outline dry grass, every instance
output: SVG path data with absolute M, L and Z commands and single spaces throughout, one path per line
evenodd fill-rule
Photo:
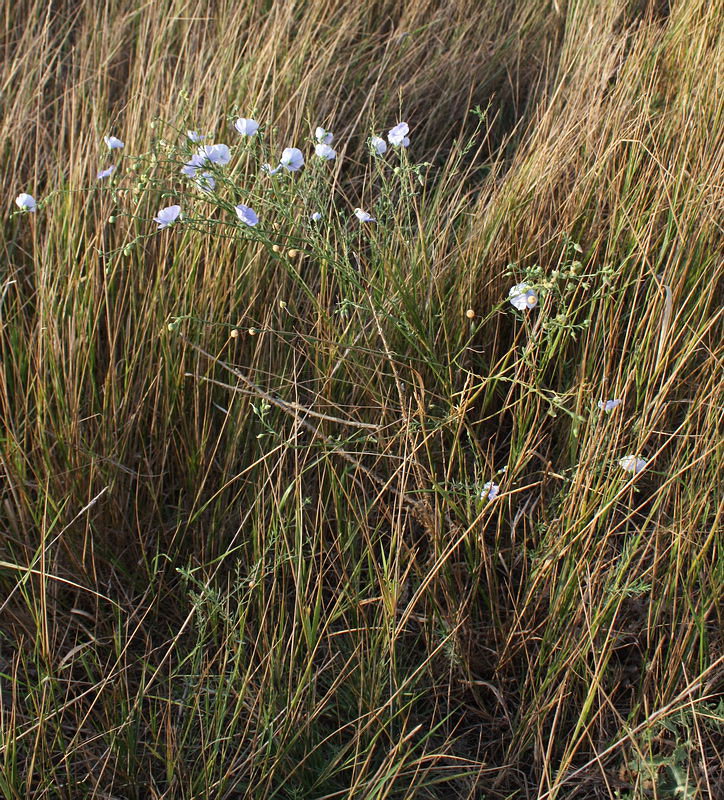
M 9 798 L 437 798 L 554 800 L 573 798 L 718 798 L 724 796 L 722 473 L 722 273 L 724 189 L 724 4 L 719 0 L 483 0 L 376 2 L 110 2 L 5 4 L 0 22 L 1 137 L 5 192 L 0 311 L 0 793 Z M 272 150 L 307 140 L 316 123 L 335 130 L 334 200 L 315 169 L 275 190 L 247 154 L 235 160 L 217 212 L 149 237 L 164 192 L 191 205 L 168 147 L 188 127 L 237 145 L 229 120 L 238 114 L 264 121 Z M 413 143 L 397 174 L 369 158 L 367 135 L 409 121 Z M 256 239 L 241 238 L 218 221 L 248 195 L 268 209 Z M 94 181 L 109 131 L 127 142 L 115 191 Z M 524 316 L 506 303 L 508 288 L 522 278 L 540 288 L 541 306 Z M 381 222 L 364 234 L 344 221 L 351 207 L 376 203 Z M 43 201 L 37 215 L 13 215 L 12 199 L 23 190 Z M 299 200 L 323 206 L 333 222 L 315 233 Z M 633 479 L 616 462 L 628 453 L 646 456 L 649 467 Z M 498 499 L 483 503 L 479 492 L 491 478 L 501 485 Z M 598 411 L 599 398 L 625 400 L 610 416 Z

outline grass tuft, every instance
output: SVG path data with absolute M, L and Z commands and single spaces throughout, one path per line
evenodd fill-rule
M 722 481 L 722 274 L 724 186 L 724 4 L 719 0 L 521 0 L 266 2 L 23 2 L 6 5 L 0 24 L 0 149 L 7 193 L 0 235 L 0 794 L 8 798 L 198 798 L 422 800 L 711 799 L 724 796 Z M 179 172 L 196 150 L 189 129 L 232 147 L 228 166 L 207 166 L 216 184 L 207 194 Z M 405 119 L 411 146 L 376 155 L 368 142 Z M 334 131 L 335 161 L 323 162 L 313 155 L 315 126 Z M 304 150 L 304 170 L 266 174 L 290 145 Z M 160 208 L 178 204 L 183 216 L 163 231 L 153 221 Z M 261 122 L 259 134 L 244 139 L 232 127 L 238 115 Z M 255 209 L 260 224 L 244 227 L 233 210 L 240 203 Z M 509 301 L 513 286 L 536 301 L 522 311 Z M 32 193 L 39 208 L 21 212 L 12 198 Z M 113 134 L 126 146 L 109 152 L 102 137 Z M 376 218 L 360 224 L 355 207 Z

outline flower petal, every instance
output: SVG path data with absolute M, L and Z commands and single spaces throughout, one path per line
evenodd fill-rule
M 27 193 L 20 193 L 15 200 L 16 205 L 23 211 L 30 212 L 35 212 L 37 208 L 37 204 L 33 196 Z
M 252 208 L 240 203 L 239 205 L 235 206 L 235 211 L 240 221 L 244 224 L 250 227 L 256 226 L 258 223 L 258 217 Z
M 238 133 L 245 136 L 252 136 L 256 134 L 259 128 L 259 124 L 254 120 L 250 118 L 239 118 L 235 121 L 234 126 Z

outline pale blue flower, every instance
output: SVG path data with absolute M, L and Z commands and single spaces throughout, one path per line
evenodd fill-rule
M 623 399 L 614 399 L 612 400 L 602 401 L 598 401 L 598 408 L 608 413 L 612 411 L 618 406 L 623 403 Z
M 633 455 L 627 455 L 619 460 L 619 464 L 621 468 L 628 472 L 631 472 L 635 475 L 642 471 L 647 465 L 647 460 Z
M 194 177 L 199 169 L 206 164 L 207 160 L 205 157 L 197 153 L 197 154 L 192 155 L 191 159 L 187 162 L 181 170 L 181 173 L 189 177 Z
M 481 495 L 481 499 L 486 499 L 490 501 L 494 500 L 498 496 L 500 487 L 492 481 L 489 481 L 484 484 L 483 489 Z
M 318 222 L 322 219 L 322 215 L 321 213 L 317 211 L 318 212 L 313 212 L 310 216 L 310 220 L 314 222 Z
M 205 135 L 199 133 L 199 132 L 193 130 L 189 130 L 185 133 L 187 137 L 191 142 L 196 143 L 203 141 L 205 139 Z
M 387 150 L 387 144 L 383 138 L 376 136 L 372 136 L 368 142 L 375 151 L 377 155 L 383 155 Z
M 359 208 L 355 208 L 354 213 L 358 220 L 363 223 L 372 221 L 376 221 L 376 218 L 372 216 L 367 212 Z
M 97 179 L 101 180 L 110 177 L 116 169 L 115 165 L 111 165 L 108 168 L 101 170 L 97 173 Z
M 208 193 L 215 189 L 216 183 L 214 176 L 209 172 L 203 172 L 195 178 L 195 183 L 201 191 Z
M 298 171 L 304 164 L 304 158 L 302 152 L 297 148 L 284 148 L 280 161 L 280 165 L 290 171 Z
M 104 136 L 104 141 L 108 148 L 112 150 L 115 149 L 120 149 L 124 148 L 124 142 L 118 138 L 112 135 L 110 136 Z
M 37 208 L 37 204 L 33 196 L 27 193 L 20 193 L 15 200 L 16 205 L 24 212 L 35 212 Z
M 258 218 L 253 209 L 243 204 L 238 204 L 235 208 L 236 213 L 240 221 L 244 224 L 251 227 L 258 225 Z
M 533 308 L 538 304 L 538 297 L 536 292 L 528 287 L 526 283 L 520 283 L 509 289 L 509 299 L 512 305 L 517 309 L 522 311 Z
M 334 136 L 332 132 L 326 130 L 320 126 L 315 129 L 315 137 L 317 142 L 328 145 L 332 143 Z
M 269 163 L 262 164 L 262 170 L 270 175 L 273 175 L 280 171 L 282 168 L 281 164 L 273 169 Z
M 319 143 L 315 145 L 315 154 L 320 158 L 326 160 L 334 160 L 336 157 L 336 151 L 326 143 Z
M 259 128 L 259 124 L 254 120 L 250 118 L 239 118 L 235 121 L 234 126 L 238 133 L 244 136 L 252 136 L 256 134 Z
M 229 163 L 231 156 L 230 151 L 228 146 L 224 144 L 216 144 L 214 145 L 207 145 L 203 146 L 197 151 L 199 156 L 211 163 L 216 165 L 223 166 Z
M 388 141 L 394 146 L 409 147 L 410 141 L 407 135 L 409 132 L 409 127 L 407 123 L 403 122 L 398 124 L 388 131 Z
M 181 210 L 180 205 L 172 205 L 167 207 L 160 209 L 157 215 L 154 219 L 158 224 L 158 230 L 171 226 L 179 218 Z

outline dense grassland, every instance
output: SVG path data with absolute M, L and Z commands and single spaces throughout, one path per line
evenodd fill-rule
M 2 204 L 0 291 L 0 795 L 7 798 L 370 800 L 724 799 L 724 682 L 722 516 L 724 177 L 724 2 L 720 0 L 235 0 L 73 1 L 5 0 L 0 17 Z M 230 145 L 233 157 L 208 196 L 178 172 L 189 155 L 188 128 Z M 292 144 L 303 149 L 308 164 L 298 173 L 269 176 L 259 166 Z M 366 141 L 405 119 L 412 145 L 375 156 Z M 312 155 L 315 125 L 334 131 L 337 159 L 323 164 Z M 521 312 L 508 303 L 508 289 L 520 281 L 536 290 L 538 306 Z M 181 222 L 157 232 L 153 215 L 174 202 L 184 209 Z M 234 219 L 234 203 L 253 205 L 261 222 L 251 230 Z M 245 140 L 232 127 L 236 116 L 255 117 L 263 131 Z M 20 191 L 35 195 L 38 211 L 19 213 L 13 201 Z M 647 462 L 637 475 L 620 468 L 619 459 L 632 455 Z M 378 219 L 361 225 L 351 212 L 359 205 Z M 108 153 L 106 134 L 123 138 L 125 149 Z M 111 179 L 95 180 L 109 162 L 119 165 Z M 609 414 L 597 402 L 622 399 Z

